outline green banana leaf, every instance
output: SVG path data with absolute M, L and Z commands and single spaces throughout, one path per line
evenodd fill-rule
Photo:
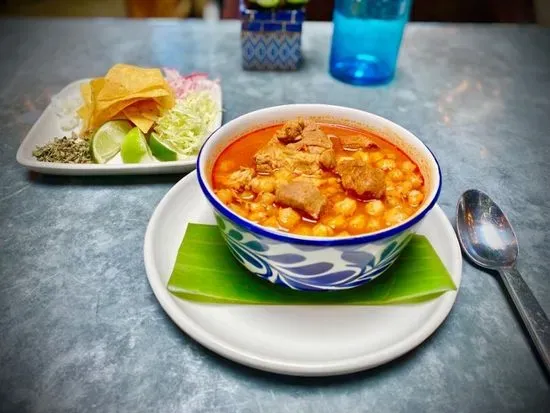
M 428 240 L 423 236 L 415 235 L 396 261 L 386 272 L 370 283 L 353 289 L 333 292 L 309 292 L 297 291 L 273 284 L 249 272 L 233 257 L 216 226 L 190 223 L 178 252 L 176 262 L 168 284 L 168 289 L 173 295 L 186 300 L 208 303 L 279 305 L 378 305 L 417 302 L 432 299 L 448 291 L 456 290 L 453 280 Z

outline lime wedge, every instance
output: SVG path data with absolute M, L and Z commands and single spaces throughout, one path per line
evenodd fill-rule
M 124 163 L 141 163 L 153 160 L 151 153 L 144 135 L 139 128 L 135 127 L 129 131 L 124 138 L 121 145 L 121 156 Z
M 130 122 L 123 120 L 108 121 L 98 129 L 93 136 L 91 142 L 91 151 L 93 159 L 96 163 L 104 164 L 114 157 L 120 150 L 121 143 L 128 132 L 132 129 L 132 125 Z
M 174 161 L 178 159 L 178 155 L 176 151 L 166 142 L 161 139 L 156 133 L 151 133 L 149 140 L 149 146 L 153 155 L 160 161 Z

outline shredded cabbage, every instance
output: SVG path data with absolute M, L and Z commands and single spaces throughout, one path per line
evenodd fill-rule
M 199 91 L 197 92 L 189 92 L 184 99 L 178 99 L 174 107 L 165 113 L 158 121 L 154 129 L 159 139 L 174 149 L 178 153 L 180 160 L 197 154 L 203 141 L 206 137 L 215 118 L 220 109 L 217 106 L 210 93 L 206 91 Z

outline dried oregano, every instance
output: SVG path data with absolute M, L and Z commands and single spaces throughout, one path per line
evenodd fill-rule
M 90 142 L 81 138 L 75 134 L 70 137 L 55 138 L 54 140 L 43 146 L 37 146 L 33 153 L 33 155 L 37 160 L 45 162 L 54 162 L 80 164 L 89 163 L 93 163 L 90 151 Z

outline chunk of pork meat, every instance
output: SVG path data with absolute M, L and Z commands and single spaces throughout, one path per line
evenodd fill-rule
M 352 150 L 369 149 L 379 149 L 378 145 L 366 137 L 359 135 L 354 135 L 350 136 L 344 136 L 338 137 L 344 149 Z
M 265 174 L 270 174 L 279 169 L 287 169 L 297 174 L 314 175 L 320 171 L 320 155 L 293 150 L 278 144 L 268 144 L 259 150 L 254 157 L 258 173 Z
M 252 180 L 256 172 L 251 168 L 241 167 L 240 169 L 231 173 L 227 178 L 226 185 L 236 190 L 247 189 L 250 187 L 251 180 Z
M 333 169 L 336 165 L 336 157 L 335 153 L 333 149 L 328 149 L 324 151 L 320 154 L 319 160 L 320 164 L 326 169 Z
M 328 149 L 332 149 L 333 145 L 329 137 L 320 129 L 318 125 L 312 123 L 304 128 L 301 134 L 301 138 L 295 142 L 287 145 L 287 147 L 298 150 L 302 150 L 307 152 L 320 154 Z
M 343 187 L 354 192 L 360 197 L 366 199 L 380 199 L 384 195 L 385 189 L 385 184 L 384 173 L 379 169 L 371 167 L 363 161 L 358 159 L 346 160 L 339 161 L 336 167 L 336 172 L 340 175 Z
M 276 191 L 276 202 L 304 212 L 317 220 L 322 209 L 326 203 L 326 199 L 316 187 L 307 182 L 301 181 L 292 181 L 292 182 L 279 186 Z
M 282 128 L 276 131 L 275 136 L 280 142 L 284 144 L 297 141 L 301 139 L 302 130 L 311 123 L 301 118 L 289 121 L 287 121 L 282 127 Z

